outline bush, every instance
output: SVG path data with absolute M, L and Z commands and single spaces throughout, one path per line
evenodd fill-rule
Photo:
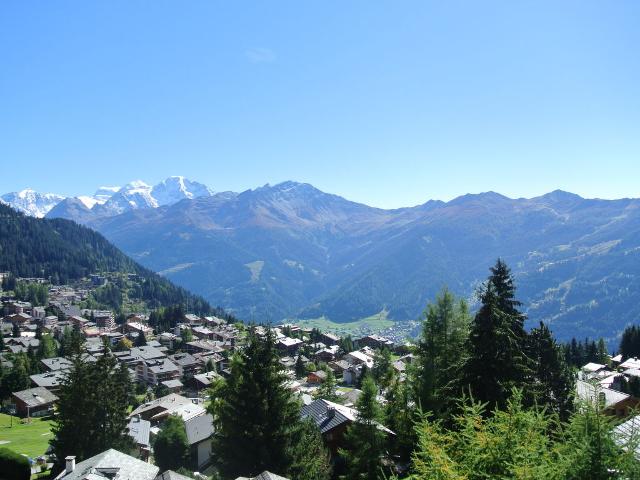
M 6 448 L 0 448 L 0 472 L 2 472 L 2 479 L 11 480 L 30 480 L 31 471 L 28 459 L 21 455 Z

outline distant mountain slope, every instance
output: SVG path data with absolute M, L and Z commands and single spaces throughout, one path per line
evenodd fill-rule
M 142 279 L 142 296 L 153 306 L 167 306 L 177 304 L 189 305 L 193 311 L 204 313 L 213 311 L 207 302 L 200 297 L 193 295 L 140 265 L 126 256 L 97 232 L 67 220 L 57 219 L 52 220 L 32 218 L 14 210 L 8 206 L 0 204 L 0 271 L 10 271 L 19 276 L 50 278 L 55 283 L 64 283 L 84 277 L 89 274 L 101 271 L 135 273 Z
M 413 319 L 420 315 L 425 305 L 444 284 L 457 293 L 470 297 L 497 257 L 505 258 L 518 276 L 519 294 L 533 321 L 547 320 L 562 339 L 574 334 L 614 336 L 629 322 L 640 320 L 640 200 L 631 199 L 607 201 L 586 199 L 560 190 L 534 199 L 511 199 L 493 192 L 463 196 L 448 202 L 431 201 L 416 207 L 393 210 L 376 209 L 319 191 L 308 184 L 288 182 L 235 194 L 218 194 L 151 210 L 139 210 L 89 223 L 143 264 L 247 319 L 278 321 L 285 317 L 314 317 L 325 315 L 338 322 L 366 317 L 386 308 L 393 319 Z

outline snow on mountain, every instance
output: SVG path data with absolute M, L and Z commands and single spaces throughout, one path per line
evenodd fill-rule
M 91 210 L 102 216 L 110 216 L 117 215 L 132 210 L 143 208 L 155 208 L 159 206 L 158 202 L 155 200 L 151 194 L 152 187 L 140 180 L 136 180 L 127 184 L 115 193 L 103 204 L 97 204 Z
M 100 203 L 104 203 L 110 198 L 117 192 L 122 188 L 118 186 L 100 186 L 94 194 L 93 197 L 95 199 Z
M 206 196 L 210 196 L 214 193 L 210 188 L 203 184 L 189 180 L 181 176 L 171 176 L 153 187 L 151 194 L 159 205 L 168 205 L 176 203 L 184 199 L 191 199 Z
M 49 193 L 42 194 L 30 189 L 26 189 L 19 192 L 13 192 L 5 194 L 0 197 L 0 201 L 9 205 L 13 208 L 28 215 L 40 218 L 44 217 L 53 207 L 66 197 L 57 194 Z

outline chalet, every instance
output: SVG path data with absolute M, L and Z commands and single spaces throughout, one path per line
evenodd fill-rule
M 171 393 L 180 393 L 182 390 L 184 386 L 182 382 L 181 381 L 177 379 L 172 379 L 174 380 L 170 380 L 162 381 L 160 384 L 165 387 Z
M 185 420 L 204 414 L 206 411 L 202 406 L 195 403 L 190 399 L 174 393 L 143 404 L 139 406 L 130 413 L 129 418 L 139 415 L 143 419 L 151 421 L 152 423 L 161 421 L 173 414 L 179 415 Z
M 18 415 L 23 416 L 32 416 L 30 417 L 43 416 L 52 413 L 54 404 L 59 398 L 44 387 L 37 387 L 21 391 L 12 393 L 12 399 L 15 404 Z
M 145 460 L 148 459 L 149 453 L 151 448 L 150 443 L 150 434 L 151 422 L 144 420 L 138 415 L 135 416 L 130 418 L 130 420 L 127 426 L 127 430 L 129 435 L 132 439 L 138 450 L 139 457 Z
M 76 464 L 74 455 L 65 457 L 65 469 L 53 480 L 113 480 L 117 479 L 136 480 L 154 480 L 158 474 L 159 468 L 156 466 L 113 449 L 110 449 Z
M 373 367 L 373 358 L 366 354 L 361 351 L 354 351 L 347 353 L 343 358 L 352 365 L 367 365 L 368 369 Z
M 314 421 L 318 427 L 327 446 L 334 456 L 340 447 L 344 447 L 344 433 L 349 425 L 356 421 L 357 417 L 357 410 L 332 402 L 322 399 L 318 399 L 309 404 L 302 407 L 301 412 L 302 418 L 308 418 Z M 379 424 L 378 429 L 384 430 L 388 434 L 395 435 L 392 431 Z
M 188 378 L 193 376 L 201 370 L 201 365 L 197 358 L 190 354 L 186 353 L 178 353 L 173 355 L 169 356 L 169 360 L 175 364 L 178 368 L 180 377 Z
M 197 391 L 200 391 L 211 386 L 211 383 L 218 379 L 222 378 L 221 375 L 214 371 L 208 372 L 194 375 L 190 383 Z
M 613 429 L 612 436 L 613 440 L 621 449 L 626 450 L 632 448 L 634 453 L 636 460 L 640 461 L 640 445 L 638 442 L 638 437 L 640 430 L 640 416 L 637 415 L 620 424 Z
M 189 314 L 185 314 L 183 320 L 184 323 L 193 327 L 193 326 L 197 325 L 201 325 L 204 323 L 204 319 L 198 316 L 199 315 Z
M 290 480 L 286 478 L 279 475 L 277 475 L 268 471 L 264 471 L 257 476 L 248 478 L 249 477 L 239 477 L 235 479 L 237 480 Z
M 328 346 L 337 345 L 338 345 L 339 341 L 340 341 L 340 337 L 332 333 L 321 333 L 319 339 L 321 342 Z
M 357 343 L 360 347 L 367 346 L 374 349 L 379 349 L 386 348 L 393 349 L 394 345 L 393 341 L 381 336 L 377 335 L 368 335 L 357 340 Z
M 191 452 L 191 456 L 193 464 L 197 469 L 201 469 L 209 464 L 211 459 L 211 438 L 213 434 L 213 417 L 209 414 L 205 414 L 185 420 L 185 428 L 189 445 Z
M 61 383 L 62 383 L 66 376 L 66 370 L 60 370 L 39 374 L 35 374 L 30 376 L 30 380 L 33 385 L 37 387 L 43 387 L 54 393 L 56 393 L 60 388 Z
M 178 379 L 180 376 L 179 368 L 172 362 L 166 358 L 164 359 L 156 359 L 139 361 L 136 366 L 136 371 L 138 382 L 145 382 L 151 385 L 157 385 L 165 381 Z
M 41 359 L 41 363 L 44 367 L 46 371 L 50 372 L 70 369 L 72 365 L 72 361 L 67 358 L 63 357 L 56 357 L 52 358 L 45 358 Z
M 214 335 L 215 337 L 215 335 L 214 331 L 204 326 L 197 326 L 192 328 L 193 335 L 198 338 L 201 339 L 215 340 Z
M 303 341 L 301 340 L 288 337 L 283 337 L 277 341 L 277 348 L 283 353 L 289 355 L 295 355 L 300 347 L 303 345 Z
M 312 372 L 308 374 L 307 378 L 307 382 L 309 383 L 316 384 L 324 383 L 326 381 L 327 377 L 327 372 L 320 370 L 318 371 Z
M 593 404 L 600 403 L 605 414 L 622 418 L 628 416 L 631 411 L 637 408 L 640 404 L 640 400 L 627 394 L 612 389 L 596 386 L 582 380 L 577 380 L 576 385 L 576 399 L 580 401 Z
M 225 349 L 216 342 L 209 340 L 195 340 L 186 344 L 186 351 L 192 354 L 203 352 L 220 353 Z

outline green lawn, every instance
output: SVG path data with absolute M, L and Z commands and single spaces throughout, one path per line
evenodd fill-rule
M 396 322 L 388 319 L 388 312 L 384 310 L 379 313 L 373 315 L 359 320 L 345 323 L 334 322 L 324 316 L 319 318 L 314 319 L 294 320 L 294 323 L 302 327 L 313 328 L 317 328 L 322 331 L 335 333 L 341 336 L 349 335 L 356 336 L 379 332 L 383 329 L 393 326 Z
M 48 447 L 48 443 L 51 436 L 50 432 L 52 421 L 32 418 L 28 424 L 21 423 L 21 419 L 17 417 L 13 417 L 13 427 L 10 427 L 11 423 L 11 416 L 4 414 L 0 414 L 0 447 L 6 447 L 20 454 L 25 454 L 32 458 L 35 458 L 45 453 Z

